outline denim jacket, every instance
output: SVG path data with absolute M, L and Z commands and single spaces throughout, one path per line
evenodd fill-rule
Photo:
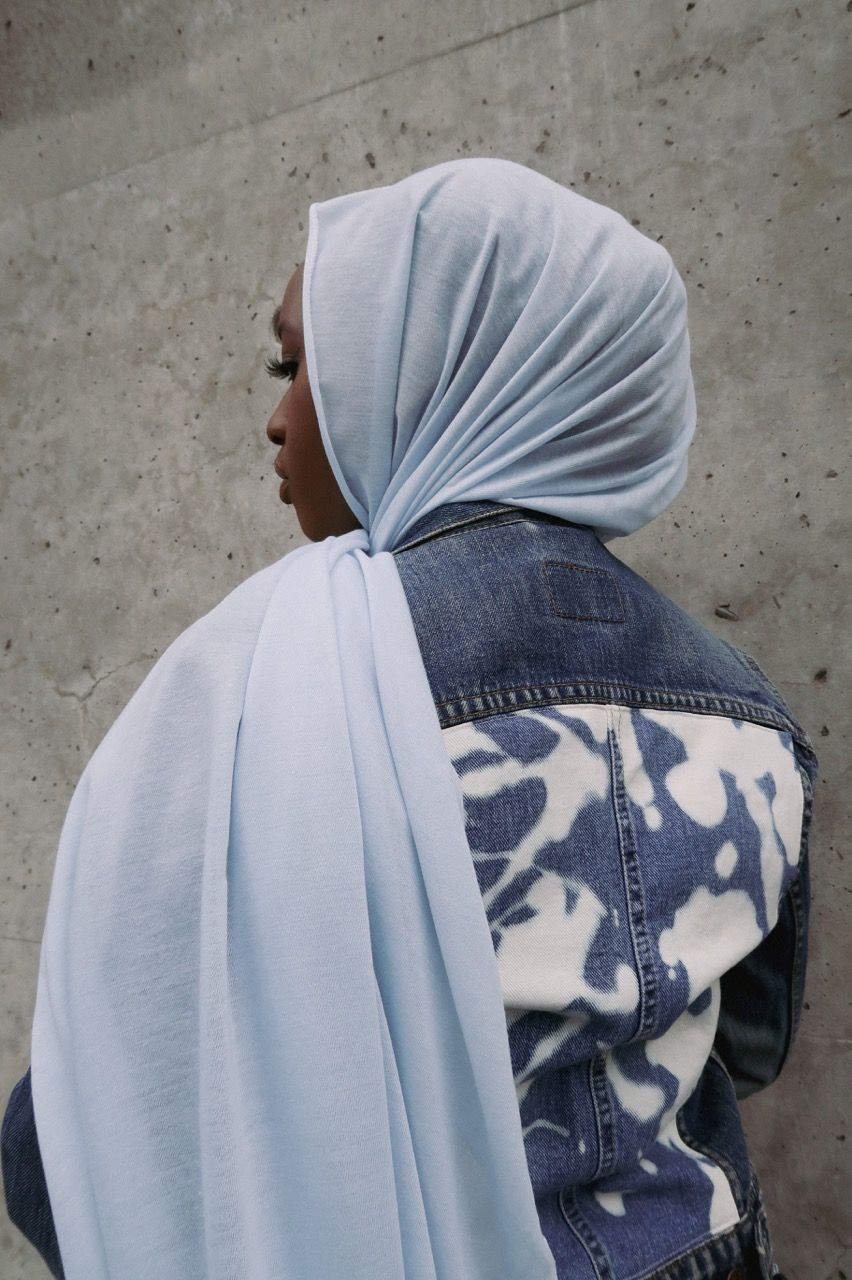
M 811 741 L 752 657 L 718 637 L 612 555 L 589 528 L 504 503 L 476 501 L 444 505 L 417 520 L 393 554 L 409 604 L 443 735 L 463 797 L 467 835 L 497 959 L 527 1162 L 543 1231 L 564 1280 L 712 1280 L 754 1255 L 764 1280 L 776 1273 L 759 1186 L 750 1162 L 736 1101 L 775 1080 L 789 1051 L 802 1008 L 809 904 L 808 839 L 817 762 Z M 8 1211 L 57 1276 L 63 1275 L 35 1129 L 28 1072 L 13 1091 L 2 1126 L 2 1163 Z

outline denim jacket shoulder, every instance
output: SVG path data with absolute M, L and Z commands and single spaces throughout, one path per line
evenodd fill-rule
M 482 501 L 443 506 L 421 518 L 393 552 L 406 592 L 442 726 L 495 711 L 547 704 L 557 692 L 579 702 L 612 696 L 635 705 L 732 715 L 788 731 L 806 755 L 813 756 L 813 744 L 779 693 L 751 656 L 719 637 L 610 553 L 591 529 L 523 508 Z M 481 645 L 485 635 L 490 643 L 486 659 Z
M 606 1280 L 711 1276 L 738 1261 L 746 1223 L 758 1233 L 755 1187 L 735 1100 L 773 1081 L 786 1058 L 802 1006 L 808 917 L 808 832 L 817 762 L 809 737 L 753 658 L 714 634 L 610 553 L 588 528 L 505 503 L 474 502 L 443 506 L 419 519 L 394 551 L 444 736 L 460 781 L 469 840 L 497 953 L 528 1160 L 543 1227 L 567 1274 Z M 681 1205 L 668 1221 L 662 1204 Z

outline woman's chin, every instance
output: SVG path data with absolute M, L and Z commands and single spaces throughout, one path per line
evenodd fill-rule
M 301 510 L 291 501 L 291 503 L 296 513 L 297 519 L 303 534 L 312 542 L 320 541 L 327 536 L 327 531 L 321 528 L 321 522 L 311 517 L 311 514 Z

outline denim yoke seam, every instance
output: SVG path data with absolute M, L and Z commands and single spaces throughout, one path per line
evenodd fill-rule
M 611 703 L 620 705 L 691 711 L 700 714 L 731 716 L 788 732 L 797 742 L 798 727 L 787 718 L 764 706 L 722 696 L 622 684 L 580 677 L 569 682 L 558 681 L 543 683 L 504 686 L 474 694 L 463 694 L 434 701 L 442 728 L 506 711 L 560 703 Z
M 744 666 L 756 673 L 782 705 L 785 701 L 779 690 L 752 655 L 729 642 L 726 642 L 728 648 L 740 661 Z M 813 744 L 805 728 L 792 717 L 786 727 L 794 741 L 816 760 Z
M 813 744 L 804 728 L 794 719 L 764 706 L 737 699 L 645 687 L 617 685 L 586 677 L 567 684 L 558 681 L 558 688 L 575 701 L 616 701 L 631 705 L 669 706 L 738 717 L 786 731 L 816 761 Z M 509 697 L 504 704 L 502 695 L 525 691 L 534 695 L 523 700 L 524 706 L 545 705 L 556 700 L 552 695 L 541 696 L 542 685 L 522 685 L 488 692 L 484 695 L 465 694 L 435 702 L 443 728 L 505 709 L 517 709 L 517 701 Z M 490 528 L 506 524 L 524 523 L 535 526 L 539 521 L 512 504 L 502 504 L 493 509 L 468 515 L 425 533 L 391 550 L 395 557 L 434 539 L 457 537 L 483 526 Z M 757 674 L 782 704 L 785 700 L 758 663 L 749 653 L 726 641 L 726 647 L 745 669 Z M 599 573 L 609 574 L 608 570 L 566 562 L 554 562 Z M 617 580 L 614 584 L 619 597 L 623 601 Z M 492 700 L 493 706 L 485 707 L 485 699 Z M 548 593 L 553 604 L 553 597 L 548 584 Z

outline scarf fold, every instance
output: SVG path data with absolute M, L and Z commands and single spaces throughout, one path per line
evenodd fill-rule
M 538 1220 L 526 1159 L 495 954 L 465 830 L 464 811 L 392 550 L 421 515 L 446 502 L 491 498 L 592 525 L 604 540 L 633 530 L 657 514 L 682 485 L 695 421 L 683 287 L 667 253 L 613 213 L 508 160 L 468 159 L 431 167 L 398 183 L 312 205 L 302 294 L 307 363 L 323 441 L 342 492 L 365 528 L 298 548 L 247 580 L 170 644 L 105 736 L 81 775 L 62 829 L 44 931 L 32 1039 L 32 1101 L 66 1280 L 523 1280 L 555 1280 L 555 1265 Z

